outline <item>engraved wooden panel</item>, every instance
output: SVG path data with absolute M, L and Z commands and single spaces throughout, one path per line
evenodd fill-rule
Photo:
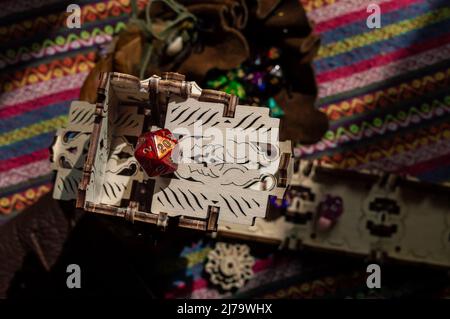
M 90 176 L 89 184 L 86 189 L 86 201 L 96 204 L 100 204 L 102 201 L 104 189 L 103 184 L 105 180 L 106 169 L 107 163 L 111 149 L 112 137 L 114 125 L 117 118 L 118 99 L 110 85 L 110 78 L 109 76 L 105 88 L 105 99 L 100 106 L 97 102 L 96 109 L 97 111 L 101 111 L 101 116 L 98 115 L 101 124 L 97 140 L 97 146 Z
M 224 221 L 251 225 L 256 217 L 265 218 L 269 195 L 282 195 L 284 188 L 280 193 L 276 176 L 280 163 L 280 148 L 278 138 L 278 130 L 279 120 L 270 117 L 268 108 L 237 105 L 234 118 L 224 117 L 224 105 L 219 103 L 202 102 L 192 98 L 184 99 L 176 98 L 168 104 L 165 126 L 179 137 L 179 153 L 192 163 L 179 162 L 175 180 L 162 177 L 155 178 L 155 190 L 152 202 L 152 213 L 166 212 L 171 216 L 183 215 L 193 217 L 205 218 L 208 206 L 220 206 L 219 224 Z M 261 143 L 262 132 L 268 135 L 270 143 Z M 197 129 L 201 124 L 201 132 Z
M 52 165 L 52 169 L 56 171 L 55 184 L 53 191 L 53 197 L 57 199 L 66 200 L 75 199 L 77 195 L 77 190 L 86 156 L 93 125 L 94 117 L 94 105 L 90 103 L 77 101 L 72 103 L 69 112 L 67 123 L 65 127 L 58 130 L 56 134 L 55 142 L 52 146 L 52 153 L 51 157 Z

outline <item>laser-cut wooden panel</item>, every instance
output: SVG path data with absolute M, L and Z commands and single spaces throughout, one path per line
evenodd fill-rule
M 257 220 L 254 226 L 236 225 L 225 223 L 219 224 L 219 234 L 251 240 L 275 243 L 283 247 L 294 249 L 309 247 L 360 255 L 376 255 L 397 260 L 450 267 L 450 189 L 444 185 L 438 186 L 426 185 L 414 179 L 363 172 L 356 172 L 334 169 L 315 163 L 300 161 L 292 179 L 289 193 L 295 195 L 286 211 L 286 215 L 282 215 L 273 220 Z M 329 231 L 318 231 L 316 224 L 319 203 L 329 194 L 343 198 L 344 213 Z

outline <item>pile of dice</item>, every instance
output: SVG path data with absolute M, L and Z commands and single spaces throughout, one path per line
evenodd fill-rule
M 266 106 L 270 108 L 271 112 L 271 116 L 279 118 L 285 115 L 280 105 L 275 101 L 274 97 L 284 85 L 285 81 L 280 61 L 281 52 L 277 47 L 272 47 L 254 55 L 255 56 L 237 68 L 227 72 L 215 70 L 209 73 L 203 86 L 209 88 L 226 92 L 238 96 L 241 102 L 245 104 L 259 106 Z

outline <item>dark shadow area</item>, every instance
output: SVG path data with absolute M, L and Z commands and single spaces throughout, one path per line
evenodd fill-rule
M 85 214 L 71 233 L 66 242 L 62 253 L 52 269 L 47 272 L 33 253 L 27 255 L 22 267 L 15 275 L 8 292 L 8 298 L 67 298 L 90 297 L 105 297 L 122 296 L 144 298 L 163 298 L 165 290 L 169 289 L 171 276 L 178 271 L 183 271 L 186 266 L 186 260 L 179 257 L 181 251 L 187 242 L 199 237 L 198 233 L 175 230 L 159 233 L 147 225 L 132 225 L 118 219 L 89 214 Z M 76 264 L 80 266 L 81 272 L 81 289 L 68 289 L 66 282 L 69 274 L 66 267 L 71 264 Z

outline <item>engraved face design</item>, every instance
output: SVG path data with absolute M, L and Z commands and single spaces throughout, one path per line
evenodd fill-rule
M 365 227 L 372 236 L 384 238 L 391 238 L 399 233 L 401 214 L 401 206 L 393 199 L 380 196 L 373 196 L 368 202 L 365 213 L 366 219 Z

